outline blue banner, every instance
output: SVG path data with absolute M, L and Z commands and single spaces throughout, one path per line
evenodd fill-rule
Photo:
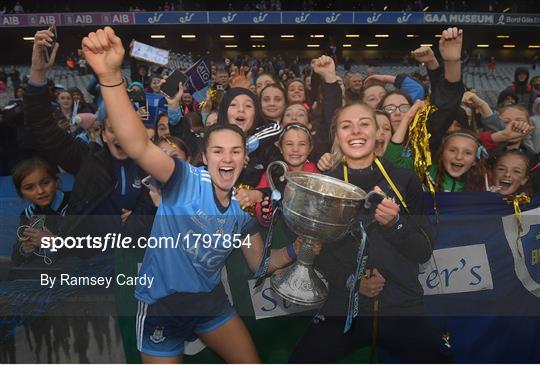
M 424 288 L 427 307 L 442 331 L 448 331 L 455 362 L 498 362 L 540 362 L 538 345 L 540 338 L 540 199 L 536 198 L 531 204 L 523 206 L 522 233 L 519 234 L 518 225 L 512 205 L 502 201 L 498 194 L 484 193 L 448 193 L 438 195 L 437 200 L 440 212 L 438 224 L 432 219 L 436 243 L 434 255 L 436 262 L 422 267 L 419 279 Z M 433 207 L 430 197 L 426 195 L 427 207 Z
M 325 24 L 329 25 L 334 24 L 353 24 L 354 12 L 284 12 L 282 18 L 282 24 Z
M 423 13 L 407 12 L 354 12 L 354 24 L 396 24 L 398 25 L 403 24 L 422 24 L 424 21 Z
M 332 12 L 307 11 L 301 12 L 269 12 L 241 11 L 221 12 L 193 11 L 161 12 L 82 13 L 34 14 L 14 14 L 0 15 L 0 27 L 44 27 L 54 20 L 58 26 L 87 26 L 120 25 L 201 24 L 215 25 L 238 24 L 269 25 L 273 24 L 290 25 L 312 24 L 323 25 L 369 25 L 373 24 L 396 25 L 414 24 L 419 25 L 429 25 L 433 24 L 446 26 L 455 25 L 512 26 L 540 26 L 540 15 L 536 14 L 478 13 L 452 12 Z
M 197 12 L 139 12 L 135 13 L 135 23 L 138 24 L 208 24 L 208 12 L 199 11 Z
M 209 23 L 212 24 L 281 24 L 281 12 L 209 12 Z

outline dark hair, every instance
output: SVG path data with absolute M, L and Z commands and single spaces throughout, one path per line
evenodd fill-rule
M 40 168 L 44 169 L 47 174 L 52 178 L 58 181 L 57 173 L 54 167 L 49 163 L 45 160 L 41 158 L 34 157 L 32 158 L 26 159 L 18 163 L 13 169 L 11 174 L 13 183 L 16 189 L 18 195 L 22 198 L 21 187 L 22 181 L 29 175 L 35 171 Z
M 242 141 L 242 145 L 245 149 L 246 141 L 246 136 L 242 129 L 236 125 L 232 124 L 215 124 L 207 128 L 205 132 L 203 140 L 204 152 L 207 149 L 210 137 L 212 133 L 224 130 L 229 130 L 236 133 L 241 136 Z
M 261 91 L 258 98 L 259 106 L 260 109 L 266 122 L 266 116 L 264 116 L 264 113 L 262 109 L 262 96 L 266 89 L 275 88 L 281 92 L 284 99 L 285 108 L 283 112 L 283 114 L 287 106 L 287 94 L 285 90 L 278 84 L 276 83 L 271 83 L 273 84 L 266 85 Z M 279 119 L 278 121 L 275 122 L 279 122 Z
M 284 136 L 288 131 L 293 130 L 300 130 L 307 134 L 310 144 L 313 145 L 313 138 L 309 129 L 302 124 L 298 123 L 291 123 L 286 126 L 283 130 L 279 136 L 278 141 L 278 142 L 281 147 Z
M 496 167 L 498 161 L 503 158 L 509 156 L 516 156 L 522 159 L 525 163 L 526 167 L 525 172 L 525 176 L 527 177 L 527 181 L 524 185 L 520 187 L 520 191 L 518 190 L 515 194 L 522 192 L 531 197 L 534 192 L 533 183 L 531 176 L 530 168 L 531 162 L 525 153 L 518 149 L 511 149 L 513 150 L 508 150 L 504 152 L 495 158 L 492 162 L 491 170 Z
M 195 132 L 195 130 L 200 131 L 204 130 L 204 126 L 202 122 L 202 117 L 200 113 L 198 112 L 190 112 L 185 115 L 186 120 L 189 121 L 189 124 L 192 130 Z
M 265 76 L 267 76 L 271 78 L 273 82 L 271 83 L 274 84 L 279 84 L 280 81 L 273 75 L 272 74 L 267 72 L 264 72 L 260 74 L 255 78 L 255 84 L 256 86 L 256 82 L 260 77 Z
M 377 109 L 382 109 L 383 106 L 387 98 L 393 95 L 400 95 L 404 97 L 411 106 L 413 105 L 413 102 L 411 98 L 408 94 L 403 91 L 399 89 L 397 89 L 388 93 L 382 98 L 377 107 Z
M 385 84 L 379 81 L 373 81 L 367 86 L 363 87 L 361 91 L 360 92 L 360 101 L 364 102 L 363 101 L 363 98 L 364 100 L 366 90 L 372 87 L 379 86 L 377 87 L 382 87 L 386 92 Z M 384 97 L 383 98 L 384 100 Z
M 442 158 L 447 142 L 454 136 L 462 136 L 474 140 L 477 144 L 477 148 L 483 146 L 481 142 L 475 134 L 468 130 L 460 130 L 456 132 L 448 133 L 444 138 L 434 160 L 436 164 L 437 170 L 435 178 L 435 190 L 442 193 L 443 189 L 444 177 L 446 173 Z M 479 160 L 477 157 L 476 165 L 472 166 L 468 171 L 463 174 L 463 182 L 464 180 L 463 192 L 480 192 L 485 191 L 486 165 L 486 160 L 481 156 Z
M 251 135 L 255 129 L 264 123 L 260 106 L 257 95 L 250 91 L 250 90 L 238 87 L 234 87 L 229 89 L 224 95 L 221 101 L 219 106 L 218 119 L 217 123 L 222 125 L 229 124 L 228 115 L 228 110 L 230 105 L 235 98 L 240 95 L 247 95 L 252 101 L 255 107 L 255 112 L 253 124 L 250 129 L 247 133 L 247 135 Z
M 289 86 L 294 83 L 299 83 L 303 86 L 304 90 L 304 102 L 306 102 L 308 101 L 308 97 L 305 86 L 304 82 L 300 79 L 291 79 L 293 80 L 288 81 L 286 85 L 286 96 L 287 102 L 288 104 L 289 92 Z
M 164 142 L 170 145 L 173 144 L 180 150 L 183 151 L 186 156 L 186 160 L 187 160 L 191 157 L 191 153 L 189 148 L 187 144 L 181 139 L 174 136 L 168 135 L 164 135 L 166 136 L 159 137 L 155 143 L 157 145 L 158 145 Z

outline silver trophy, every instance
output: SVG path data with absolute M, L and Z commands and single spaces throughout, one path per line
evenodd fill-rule
M 267 168 L 267 176 L 272 192 L 277 191 L 271 174 L 271 168 L 276 165 L 280 165 L 286 172 L 280 177 L 281 181 L 287 180 L 282 201 L 283 218 L 290 229 L 299 236 L 304 237 L 304 243 L 301 247 L 297 258 L 297 262 L 271 277 L 272 288 L 282 297 L 292 303 L 309 306 L 319 305 L 325 301 L 328 295 L 328 288 L 321 273 L 313 267 L 315 256 L 312 250 L 313 241 L 324 243 L 340 239 L 348 233 L 355 224 L 359 224 L 358 216 L 363 201 L 366 209 L 370 207 L 369 199 L 373 194 L 385 195 L 374 191 L 367 193 L 354 185 L 345 182 L 325 175 L 302 172 L 289 172 L 286 164 L 281 161 L 273 161 Z

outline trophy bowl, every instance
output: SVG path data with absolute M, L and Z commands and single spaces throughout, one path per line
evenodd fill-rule
M 267 174 L 271 189 L 276 190 L 271 175 L 271 167 L 277 164 L 282 166 L 285 171 L 283 176 L 287 181 L 283 195 L 282 204 L 283 217 L 288 227 L 299 236 L 304 237 L 304 242 L 299 251 L 296 263 L 273 275 L 271 279 L 271 286 L 280 296 L 289 301 L 296 304 L 311 306 L 318 305 L 324 302 L 328 295 L 328 288 L 321 273 L 316 270 L 313 266 L 315 256 L 312 250 L 312 242 L 326 243 L 338 240 L 347 234 L 358 220 L 362 202 L 366 202 L 364 206 L 369 207 L 369 197 L 377 192 L 368 193 L 352 184 L 325 175 L 302 172 L 287 172 L 287 165 L 280 161 L 274 161 L 267 167 Z

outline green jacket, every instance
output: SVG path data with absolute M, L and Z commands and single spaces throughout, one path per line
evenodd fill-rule
M 390 142 L 384 154 L 384 159 L 398 166 L 406 168 L 414 171 L 414 165 L 412 155 L 410 150 L 405 148 L 403 145 Z M 465 184 L 461 181 L 452 177 L 445 173 L 443 181 L 443 187 L 442 191 L 447 192 L 462 192 Z M 429 174 L 432 180 L 435 180 L 437 173 L 437 169 L 435 165 L 431 165 L 428 169 Z

